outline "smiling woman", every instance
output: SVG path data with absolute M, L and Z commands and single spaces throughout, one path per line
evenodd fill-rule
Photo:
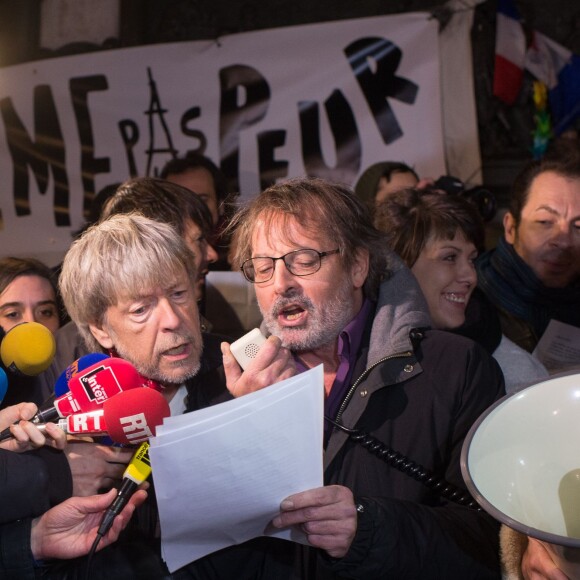
M 391 248 L 406 262 L 415 276 L 427 301 L 434 328 L 457 332 L 477 341 L 497 360 L 503 372 L 508 393 L 548 377 L 548 372 L 539 361 L 502 335 L 498 314 L 493 306 L 477 288 L 477 273 L 475 267 L 475 260 L 484 247 L 484 226 L 477 208 L 469 200 L 437 191 L 405 189 L 392 194 L 377 206 L 375 214 L 375 225 L 384 232 Z
M 24 322 L 36 322 L 45 326 L 54 333 L 60 327 L 56 288 L 52 272 L 45 264 L 33 258 L 25 258 L 8 257 L 0 259 L 0 325 L 6 332 L 18 324 Z

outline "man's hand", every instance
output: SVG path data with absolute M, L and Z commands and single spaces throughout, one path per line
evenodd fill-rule
M 283 528 L 297 524 L 307 535 L 309 543 L 313 546 L 325 550 L 331 557 L 342 558 L 348 551 L 357 531 L 357 513 L 352 492 L 346 487 L 334 485 L 306 491 L 290 496 L 281 502 L 281 514 L 273 519 L 272 524 L 277 528 Z
M 68 559 L 86 555 L 89 551 L 96 537 L 98 528 L 104 513 L 117 495 L 114 489 L 105 494 L 83 498 L 73 497 L 54 507 L 32 522 L 31 535 L 31 549 L 35 560 L 49 558 Z M 125 508 L 115 519 L 109 532 L 102 537 L 98 550 L 116 541 L 120 533 L 128 523 L 136 507 L 145 501 L 147 494 L 144 490 L 138 490 L 131 498 Z
M 19 404 L 7 407 L 0 411 L 0 431 L 9 426 L 12 435 L 12 439 L 8 439 L 0 443 L 0 448 L 16 452 L 22 452 L 41 447 L 45 445 L 62 450 L 66 444 L 66 434 L 54 424 L 50 423 L 46 425 L 46 429 L 44 433 L 39 430 L 37 426 L 29 422 L 29 419 L 33 418 L 37 411 L 37 406 L 32 403 L 19 403 Z
M 522 559 L 522 574 L 526 580 L 568 580 L 568 576 L 559 569 L 551 557 L 548 551 L 540 541 L 533 538 L 529 537 L 527 546 Z
M 271 335 L 260 348 L 254 360 L 250 363 L 245 371 L 241 369 L 231 352 L 229 344 L 224 342 L 221 346 L 228 390 L 235 398 L 261 389 L 288 378 L 296 374 L 296 367 L 290 351 L 282 346 L 279 338 Z
M 134 449 L 107 446 L 80 439 L 71 438 L 65 450 L 73 480 L 73 495 L 78 496 L 96 495 L 101 489 L 109 489 L 122 479 L 123 474 L 134 453 Z

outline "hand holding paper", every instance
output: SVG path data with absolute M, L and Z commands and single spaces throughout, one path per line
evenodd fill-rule
M 160 516 L 163 556 L 171 572 L 214 551 L 263 535 L 269 535 L 306 543 L 303 532 L 297 527 L 276 529 L 270 523 L 279 513 L 282 500 L 303 491 L 321 487 L 323 483 L 323 404 L 324 398 L 323 371 L 321 365 L 311 370 L 234 400 L 194 412 L 166 419 L 151 442 L 150 455 Z
M 299 525 L 306 534 L 310 545 L 323 549 L 332 557 L 341 558 L 347 553 L 354 538 L 357 527 L 357 513 L 352 492 L 347 487 L 335 485 L 309 490 L 286 498 L 281 505 L 281 514 L 274 518 L 273 525 L 278 528 L 285 528 L 291 526 Z

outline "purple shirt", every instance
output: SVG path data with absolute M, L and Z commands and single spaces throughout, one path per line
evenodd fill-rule
M 366 299 L 358 313 L 339 334 L 337 352 L 339 359 L 339 364 L 336 375 L 329 394 L 325 397 L 325 415 L 334 419 L 350 386 L 355 361 L 362 341 L 367 319 L 372 309 L 372 302 Z M 296 365 L 299 372 L 304 372 L 308 368 L 295 356 Z M 325 434 L 325 443 L 333 426 L 325 420 L 324 426 Z

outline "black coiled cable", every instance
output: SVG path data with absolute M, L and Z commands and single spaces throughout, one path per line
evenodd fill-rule
M 442 497 L 460 505 L 468 507 L 477 511 L 481 511 L 480 507 L 468 492 L 439 477 L 399 452 L 395 451 L 384 443 L 368 433 L 354 429 L 350 429 L 332 419 L 324 417 L 337 428 L 348 434 L 350 439 L 364 447 L 371 453 L 381 459 L 389 465 L 406 474 L 435 492 Z

